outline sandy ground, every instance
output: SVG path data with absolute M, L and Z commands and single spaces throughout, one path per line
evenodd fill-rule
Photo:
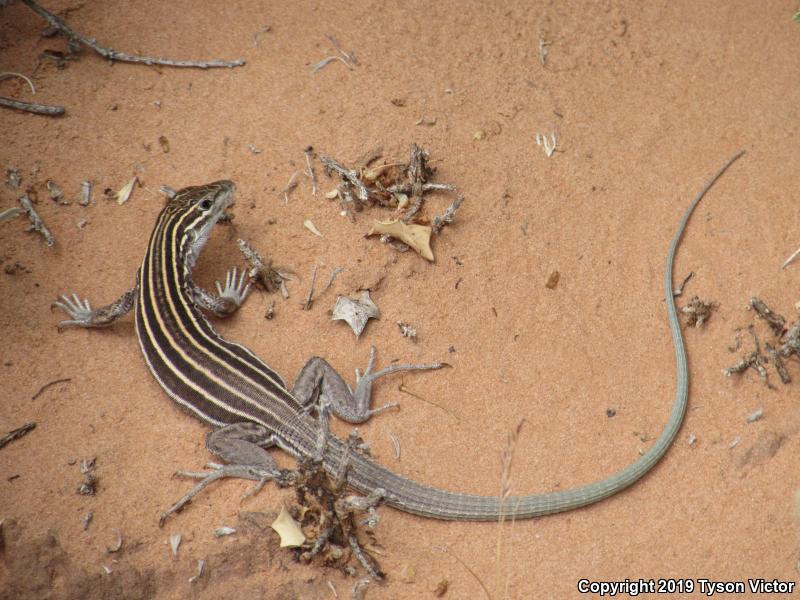
M 199 264 L 197 278 L 207 286 L 241 260 L 234 239 L 248 238 L 277 264 L 299 273 L 288 300 L 257 292 L 236 317 L 216 325 L 225 336 L 244 343 L 290 380 L 310 355 L 324 355 L 345 375 L 365 365 L 371 343 L 378 347 L 380 362 L 447 360 L 451 370 L 386 378 L 376 389 L 375 403 L 401 402 L 402 410 L 377 417 L 360 430 L 382 462 L 406 476 L 454 490 L 497 495 L 505 436 L 524 418 L 513 471 L 513 489 L 522 493 L 567 489 L 608 475 L 633 461 L 662 430 L 672 403 L 676 374 L 662 295 L 663 259 L 681 213 L 706 179 L 739 148 L 748 152 L 710 192 L 690 224 L 677 260 L 676 279 L 695 271 L 686 292 L 720 304 L 705 328 L 685 330 L 691 374 L 690 408 L 678 440 L 658 467 L 631 489 L 586 509 L 510 525 L 435 522 L 383 507 L 377 535 L 388 580 L 369 589 L 368 599 L 430 597 L 442 579 L 450 582 L 445 598 L 576 598 L 578 580 L 616 581 L 672 577 L 698 581 L 798 580 L 798 524 L 792 513 L 800 463 L 797 383 L 768 388 L 753 373 L 727 379 L 720 373 L 749 347 L 730 353 L 737 329 L 756 322 L 746 303 L 755 294 L 794 321 L 800 263 L 782 271 L 779 265 L 800 243 L 797 191 L 800 29 L 792 2 L 628 2 L 408 3 L 393 7 L 380 2 L 289 3 L 89 2 L 50 0 L 46 4 L 83 33 L 124 51 L 179 58 L 246 58 L 244 68 L 202 71 L 108 63 L 87 50 L 61 70 L 40 53 L 67 47 L 62 39 L 40 37 L 44 22 L 19 1 L 0 9 L 0 70 L 29 74 L 38 89 L 33 97 L 20 79 L 0 81 L 0 94 L 67 106 L 67 115 L 58 119 L 0 111 L 0 167 L 17 166 L 57 240 L 51 249 L 20 220 L 0 224 L 1 431 L 35 420 L 36 430 L 0 450 L 0 518 L 6 518 L 0 560 L 0 598 L 313 598 L 348 597 L 354 580 L 333 569 L 298 564 L 276 542 L 264 519 L 292 495 L 269 486 L 246 501 L 247 481 L 218 484 L 159 530 L 158 514 L 189 487 L 172 472 L 204 464 L 206 427 L 174 408 L 150 375 L 140 354 L 130 317 L 106 331 L 58 331 L 49 304 L 62 292 L 77 291 L 100 306 L 131 287 L 152 224 L 163 203 L 161 184 L 179 187 L 230 177 L 238 186 L 235 226 L 215 232 Z M 454 182 L 467 199 L 455 223 L 434 241 L 435 264 L 363 237 L 378 212 L 359 213 L 354 225 L 303 181 L 285 206 L 279 192 L 303 162 L 306 145 L 350 163 L 380 144 L 388 157 L 405 157 L 412 141 L 428 148 L 440 181 Z M 353 295 L 367 287 L 383 313 L 359 339 L 328 315 L 337 294 Z M 299 308 L 315 264 L 323 282 L 337 265 L 345 272 L 308 312 Z M 360 61 L 351 71 L 337 61 L 313 75 L 310 66 L 331 53 L 328 32 Z M 77 495 L 82 458 L 97 459 L 98 494 Z M 143 183 L 124 206 L 102 198 L 102 189 L 119 189 L 135 173 Z M 47 198 L 45 180 L 57 181 L 72 203 L 61 207 Z M 549 158 L 536 143 L 536 132 L 557 134 L 557 151 Z M 82 180 L 94 182 L 94 199 L 88 208 L 76 204 Z M 0 184 L 0 208 L 14 206 L 21 191 Z M 398 319 L 418 328 L 417 344 L 399 335 Z M 451 198 L 441 194 L 426 204 L 430 215 L 442 210 Z M 241 528 L 238 534 L 219 540 L 212 533 L 221 524 Z M 168 535 L 184 536 L 177 559 L 169 551 Z M 198 558 L 207 561 L 204 576 L 189 584 Z M 44 383 L 63 378 L 64 382 L 31 399 Z M 744 417 L 761 407 L 763 419 L 747 424 Z M 544 284 L 556 269 L 561 279 L 554 290 Z M 401 459 L 395 458 L 390 433 L 402 444 Z M 117 529 L 124 547 L 110 555 Z M 762 342 L 771 339 L 763 324 L 755 323 Z M 86 531 L 81 518 L 90 510 L 95 517 Z M 324 238 L 302 227 L 312 219 Z M 274 299 L 275 319 L 263 319 Z

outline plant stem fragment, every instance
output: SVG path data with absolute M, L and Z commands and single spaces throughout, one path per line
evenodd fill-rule
M 9 443 L 24 436 L 36 427 L 36 422 L 28 422 L 20 427 L 10 431 L 0 437 L 0 448 L 2 448 Z
M 0 106 L 24 111 L 39 115 L 52 116 L 58 116 L 63 115 L 66 111 L 65 107 L 57 105 L 46 105 L 22 101 L 0 95 Z
M 71 44 L 78 42 L 90 48 L 111 62 L 115 61 L 177 67 L 191 67 L 205 69 L 209 68 L 234 67 L 245 65 L 245 60 L 224 61 L 220 60 L 199 61 L 177 60 L 163 58 L 134 55 L 116 51 L 99 45 L 94 38 L 89 38 L 72 29 L 61 19 L 41 6 L 33 0 L 22 0 L 23 3 L 47 21 L 49 25 L 66 36 Z
M 44 224 L 38 213 L 34 208 L 27 194 L 25 194 L 18 199 L 23 208 L 27 213 L 31 224 L 26 231 L 37 231 L 43 236 L 46 242 L 47 246 L 54 246 L 55 240 L 49 229 Z

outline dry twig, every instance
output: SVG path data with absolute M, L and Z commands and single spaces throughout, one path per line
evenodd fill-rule
M 749 301 L 749 305 L 759 317 L 766 321 L 776 336 L 782 335 L 785 330 L 786 324 L 786 319 L 781 315 L 772 311 L 762 300 L 756 297 L 751 297 Z
M 320 295 L 326 292 L 332 285 L 337 276 L 343 271 L 343 267 L 335 267 L 331 274 L 328 281 L 323 288 L 320 293 Z
M 753 351 L 743 357 L 740 361 L 733 365 L 724 369 L 723 374 L 729 378 L 732 374 L 744 373 L 747 369 L 752 368 L 758 373 L 761 379 L 768 388 L 774 389 L 768 378 L 768 373 L 765 367 L 765 360 L 761 353 L 759 341 L 751 325 L 748 330 L 752 337 L 755 347 Z
M 411 187 L 410 191 L 411 195 L 412 204 L 403 217 L 404 223 L 409 223 L 414 216 L 420 210 L 423 200 L 423 186 L 431 172 L 427 166 L 428 152 L 416 145 L 412 143 L 410 161 L 406 171 Z
M 288 275 L 272 267 L 271 260 L 265 261 L 262 257 L 249 243 L 242 239 L 238 239 L 237 242 L 240 250 L 243 254 L 248 267 L 248 276 L 250 280 L 264 288 L 267 292 L 272 293 L 284 287 L 284 282 L 289 279 Z
M 311 278 L 308 291 L 304 302 L 302 306 L 302 310 L 310 310 L 313 300 L 313 296 L 314 286 L 316 281 L 317 273 L 318 269 L 316 265 L 315 265 L 312 271 Z
M 28 422 L 22 426 L 8 432 L 0 437 L 0 448 L 2 448 L 9 443 L 24 436 L 36 427 L 36 422 Z
M 432 224 L 432 229 L 434 234 L 439 234 L 443 227 L 452 223 L 454 219 L 456 211 L 459 209 L 464 200 L 464 196 L 459 194 L 453 201 L 443 214 L 434 218 Z
M 297 186 L 299 182 L 297 179 L 299 175 L 303 173 L 302 171 L 297 171 L 292 174 L 287 184 L 281 192 L 284 198 L 285 205 L 288 205 L 289 201 L 289 195 Z
M 22 0 L 23 3 L 47 21 L 51 27 L 57 30 L 67 37 L 71 46 L 77 43 L 87 46 L 111 62 L 115 61 L 177 67 L 191 67 L 205 69 L 209 68 L 234 67 L 245 65 L 245 60 L 224 61 L 220 60 L 197 61 L 181 60 L 133 55 L 117 51 L 111 48 L 100 46 L 94 38 L 87 37 L 70 28 L 63 20 L 45 9 L 33 0 Z
M 62 378 L 47 383 L 42 386 L 31 398 L 31 400 L 35 400 L 45 392 L 49 388 L 60 383 L 66 383 L 71 381 L 71 378 Z
M 45 105 L 17 100 L 10 97 L 0 96 L 0 106 L 21 110 L 37 114 L 52 116 L 56 116 L 64 114 L 66 108 L 59 106 Z M 16 77 L 23 79 L 29 86 L 33 94 L 37 94 L 34 84 L 29 78 L 22 74 L 13 72 L 4 72 L 0 74 L 0 80 Z
M 369 193 L 365 185 L 361 180 L 357 172 L 348 169 L 334 159 L 325 155 L 320 154 L 319 158 L 328 173 L 335 172 L 351 184 L 357 189 L 359 199 L 365 202 L 369 199 Z
M 312 195 L 317 196 L 318 191 L 316 174 L 312 163 L 313 157 L 313 146 L 309 146 L 305 148 L 304 153 L 306 159 L 307 167 L 307 175 L 311 181 L 312 187 Z
M 30 231 L 37 231 L 44 237 L 47 245 L 52 247 L 55 241 L 53 236 L 49 230 L 44 224 L 38 213 L 34 208 L 27 194 L 19 197 L 19 201 L 27 213 L 31 223 L 27 230 Z
M 352 70 L 353 66 L 359 64 L 352 52 L 346 52 L 342 49 L 337 40 L 332 34 L 325 34 L 326 38 L 330 41 L 334 48 L 339 54 L 326 57 L 311 67 L 312 73 L 315 73 L 334 61 L 338 61 L 342 63 L 350 70 Z
M 0 106 L 24 111 L 36 114 L 48 116 L 59 116 L 65 114 L 65 107 L 56 105 L 46 105 L 22 101 L 0 95 Z

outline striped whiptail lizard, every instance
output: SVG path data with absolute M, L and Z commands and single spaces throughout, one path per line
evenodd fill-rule
M 370 387 L 378 377 L 401 370 L 438 368 L 442 365 L 395 365 L 373 373 L 374 353 L 354 392 L 325 360 L 313 357 L 303 368 L 291 392 L 281 377 L 244 346 L 226 340 L 217 334 L 199 309 L 224 317 L 237 310 L 248 294 L 249 287 L 234 269 L 228 274 L 224 288 L 217 282 L 217 295 L 196 286 L 190 274 L 212 229 L 232 203 L 234 184 L 225 180 L 179 191 L 159 214 L 133 288 L 107 307 L 93 310 L 88 301 L 64 296 L 55 304 L 71 317 L 59 326 L 104 327 L 134 308 L 137 335 L 147 364 L 160 385 L 179 406 L 216 429 L 207 438 L 208 449 L 230 463 L 205 481 L 228 475 L 264 480 L 285 480 L 286 472 L 279 470 L 266 448 L 275 445 L 299 459 L 317 459 L 328 474 L 337 475 L 345 462 L 347 483 L 361 493 L 379 496 L 386 504 L 411 513 L 437 519 L 487 521 L 505 516 L 521 519 L 565 511 L 591 504 L 625 489 L 647 473 L 668 450 L 681 426 L 687 405 L 688 375 L 685 350 L 673 295 L 672 273 L 674 256 L 691 214 L 710 187 L 743 152 L 738 153 L 719 170 L 693 200 L 680 221 L 667 254 L 664 279 L 664 296 L 675 353 L 677 378 L 674 404 L 665 428 L 649 450 L 632 463 L 604 479 L 570 490 L 506 498 L 505 507 L 499 497 L 460 494 L 423 485 L 398 475 L 362 453 L 350 451 L 348 444 L 327 433 L 327 411 L 356 424 L 385 409 L 370 409 Z M 317 419 L 309 414 L 317 409 Z

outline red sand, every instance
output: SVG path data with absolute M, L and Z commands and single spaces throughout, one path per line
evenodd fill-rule
M 334 570 L 297 565 L 267 531 L 216 539 L 214 528 L 239 524 L 239 511 L 272 512 L 291 494 L 270 487 L 242 502 L 246 481 L 218 484 L 160 530 L 157 515 L 189 487 L 171 473 L 209 460 L 203 444 L 207 429 L 171 406 L 142 361 L 130 317 L 109 330 L 57 332 L 49 306 L 59 293 L 75 291 L 101 306 L 131 286 L 166 184 L 178 187 L 228 177 L 238 184 L 235 228 L 217 231 L 201 259 L 197 278 L 207 286 L 241 259 L 234 241 L 242 236 L 300 276 L 289 301 L 256 293 L 234 319 L 216 325 L 224 335 L 247 345 L 290 380 L 310 355 L 325 355 L 344 375 L 365 364 L 370 344 L 378 346 L 380 362 L 448 360 L 453 369 L 383 380 L 375 403 L 402 402 L 402 411 L 382 415 L 360 430 L 382 462 L 408 476 L 455 490 L 496 495 L 500 485 L 499 455 L 509 431 L 524 417 L 513 473 L 513 489 L 522 493 L 564 489 L 598 479 L 629 464 L 659 434 L 671 407 L 675 374 L 661 290 L 664 256 L 680 215 L 707 178 L 739 148 L 748 153 L 711 191 L 688 228 L 676 265 L 676 279 L 695 271 L 686 291 L 720 303 L 706 328 L 686 330 L 691 376 L 690 408 L 679 440 L 653 472 L 629 490 L 584 510 L 508 525 L 433 522 L 383 507 L 377 535 L 389 581 L 369 589 L 368 599 L 430 597 L 442 578 L 450 581 L 446 598 L 481 598 L 479 578 L 495 598 L 575 598 L 578 580 L 615 581 L 667 577 L 732 581 L 798 578 L 798 528 L 792 512 L 799 468 L 797 383 L 768 390 L 753 372 L 727 380 L 720 372 L 742 354 L 727 351 L 737 328 L 754 322 L 746 301 L 755 294 L 794 321 L 800 263 L 782 272 L 779 265 L 800 243 L 797 186 L 800 29 L 787 2 L 529 2 L 490 7 L 482 3 L 303 3 L 85 2 L 47 0 L 76 29 L 120 50 L 180 58 L 246 58 L 243 69 L 198 71 L 108 63 L 87 51 L 61 71 L 47 60 L 32 74 L 41 51 L 66 48 L 63 40 L 40 38 L 44 22 L 19 2 L 0 9 L 0 69 L 34 76 L 35 97 L 17 80 L 0 81 L 0 94 L 67 106 L 67 116 L 57 119 L 0 111 L 0 167 L 18 166 L 27 184 L 38 160 L 38 209 L 58 240 L 50 249 L 19 220 L 0 225 L 0 257 L 4 270 L 19 261 L 31 272 L 0 273 L 1 432 L 36 420 L 36 430 L 0 450 L 0 518 L 5 518 L 6 546 L 0 557 L 0 598 L 327 598 L 330 580 L 345 599 L 353 582 Z M 440 180 L 456 183 L 467 198 L 455 224 L 434 241 L 435 265 L 363 237 L 376 213 L 361 213 L 353 225 L 303 182 L 286 205 L 278 196 L 309 145 L 349 163 L 377 144 L 390 156 L 405 156 L 412 140 L 429 149 Z M 383 314 L 357 342 L 346 326 L 328 321 L 336 294 L 351 294 L 369 286 Z M 314 264 L 323 280 L 336 265 L 346 271 L 309 312 L 299 309 Z M 58 206 L 45 197 L 44 180 L 54 179 L 73 201 L 87 178 L 96 184 L 92 206 Z M 312 75 L 309 66 L 332 53 L 324 33 L 334 34 L 361 62 L 352 71 L 337 62 Z M 98 457 L 99 494 L 78 496 L 80 458 Z M 144 184 L 124 207 L 101 198 L 103 188 L 119 188 L 136 172 Z M 558 135 L 558 151 L 549 159 L 535 143 L 536 132 Z M 416 345 L 398 334 L 397 319 L 418 327 Z M 15 205 L 18 193 L 0 184 L 0 209 Z M 173 560 L 167 541 L 171 532 L 184 535 L 179 557 Z M 123 550 L 109 556 L 115 528 L 123 533 Z M 207 560 L 206 575 L 190 585 L 198 558 Z M 30 400 L 44 382 L 72 378 Z M 443 409 L 398 391 L 399 382 Z M 428 212 L 440 212 L 448 197 L 430 199 Z M 402 458 L 395 459 L 389 432 L 401 440 Z M 325 236 L 313 236 L 301 224 L 310 218 Z M 544 286 L 553 270 L 561 272 L 556 290 Z M 744 418 L 761 406 L 764 418 L 748 425 Z M 263 311 L 275 298 L 276 318 L 266 322 Z M 545 67 L 539 60 L 540 39 L 549 43 Z M 90 509 L 95 519 L 85 532 L 80 519 Z M 435 125 L 414 125 L 423 115 Z

